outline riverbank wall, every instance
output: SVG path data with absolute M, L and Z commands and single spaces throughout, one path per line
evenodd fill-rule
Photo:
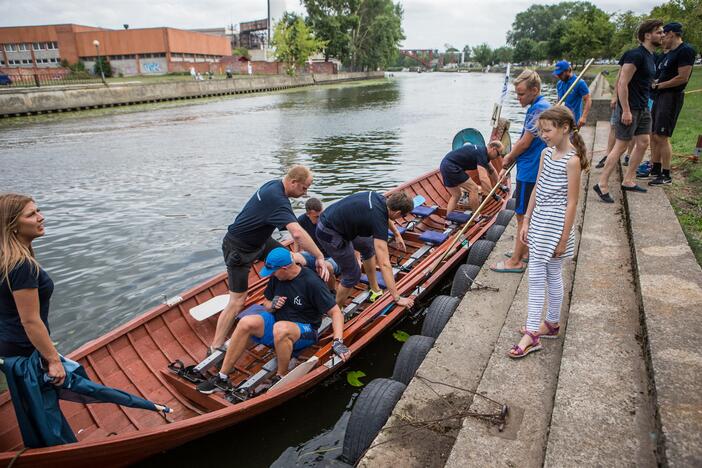
M 19 89 L 0 93 L 0 117 L 9 117 L 110 107 L 188 99 L 192 99 L 239 94 L 277 91 L 286 89 L 341 82 L 384 78 L 384 72 L 356 72 L 332 74 L 309 74 L 295 77 L 283 76 L 256 76 L 248 78 L 196 81 L 175 81 L 171 82 L 119 84 L 110 86 L 96 85 L 47 89 Z

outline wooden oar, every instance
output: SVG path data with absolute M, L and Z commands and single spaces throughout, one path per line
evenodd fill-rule
M 491 190 L 463 228 L 455 235 L 451 243 L 441 257 L 426 272 L 426 277 L 430 276 L 452 251 L 457 242 L 486 205 L 500 185 L 502 180 L 500 180 Z M 556 104 L 555 106 L 562 105 L 566 98 L 582 78 L 583 74 L 587 71 L 594 61 L 594 59 L 590 59 L 575 80 Z M 507 176 L 516 165 L 516 161 L 506 169 L 503 179 Z

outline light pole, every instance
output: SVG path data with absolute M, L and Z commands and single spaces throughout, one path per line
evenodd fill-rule
M 100 43 L 97 39 L 93 41 L 93 45 L 95 46 L 96 50 L 96 60 L 98 64 L 100 71 L 102 81 L 105 86 L 107 86 L 100 56 L 99 49 Z

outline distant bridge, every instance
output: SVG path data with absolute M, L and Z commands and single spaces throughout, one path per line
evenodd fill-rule
M 431 63 L 435 55 L 439 55 L 436 50 L 430 49 L 400 49 L 400 54 L 413 59 L 428 69 L 431 68 Z M 423 58 L 428 56 L 428 60 L 424 60 Z

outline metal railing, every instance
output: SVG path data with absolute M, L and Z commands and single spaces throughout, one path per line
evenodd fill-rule
M 49 73 L 21 74 L 8 74 L 0 73 L 0 89 L 9 88 L 25 88 L 40 87 L 61 86 L 83 84 L 101 84 L 101 80 L 99 76 L 93 77 L 84 77 L 86 76 L 74 77 L 60 73 Z

